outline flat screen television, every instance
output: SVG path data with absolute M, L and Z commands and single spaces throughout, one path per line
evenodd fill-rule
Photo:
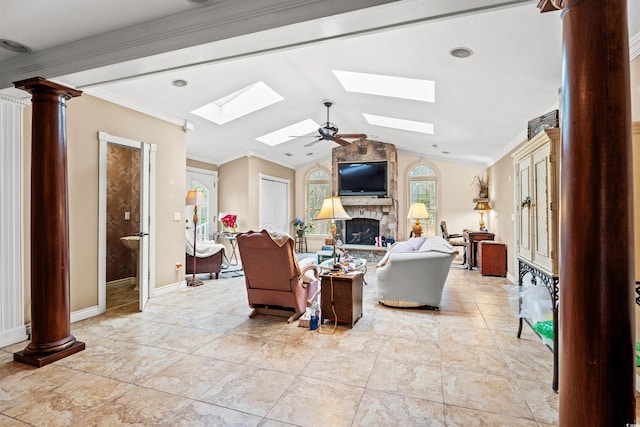
M 340 196 L 350 196 L 365 195 L 383 197 L 387 195 L 387 161 L 376 161 L 374 162 L 338 163 L 338 187 Z

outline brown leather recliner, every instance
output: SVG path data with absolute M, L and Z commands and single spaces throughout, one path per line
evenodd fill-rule
M 249 306 L 254 309 L 250 315 L 251 318 L 260 313 L 284 316 L 288 316 L 288 322 L 294 321 L 304 313 L 311 300 L 315 298 L 318 287 L 318 269 L 316 265 L 311 265 L 301 268 L 296 258 L 294 241 L 287 233 L 271 233 L 264 230 L 258 232 L 250 231 L 237 236 L 237 242 L 245 277 Z

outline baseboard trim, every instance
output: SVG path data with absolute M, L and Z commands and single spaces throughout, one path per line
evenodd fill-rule
M 516 278 L 512 274 L 508 273 L 507 274 L 506 278 L 512 283 L 517 285 L 518 284 Z
M 182 281 L 173 283 L 159 288 L 156 288 L 153 293 L 152 298 L 178 291 L 182 289 L 186 288 L 186 282 L 187 281 L 183 280 Z
M 106 283 L 106 287 L 109 288 L 115 288 L 133 285 L 137 284 L 136 283 L 136 278 L 134 277 L 127 277 L 129 278 L 124 278 L 111 281 Z
M 26 325 L 23 325 L 0 333 L 0 348 L 20 342 L 28 339 L 28 336 L 26 332 Z
M 91 307 L 72 312 L 70 317 L 71 323 L 79 321 L 102 314 L 98 305 Z

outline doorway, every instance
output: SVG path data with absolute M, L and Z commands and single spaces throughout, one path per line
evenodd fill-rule
M 100 312 L 103 313 L 117 304 L 128 306 L 143 311 L 151 292 L 155 286 L 153 268 L 155 241 L 154 236 L 154 205 L 153 190 L 155 186 L 155 145 L 123 138 L 99 132 L 100 154 L 99 193 L 99 232 L 98 303 Z M 109 300 L 110 304 L 107 308 L 107 282 L 109 282 Z
M 187 167 L 186 172 L 186 191 L 193 190 L 201 191 L 205 201 L 204 205 L 198 206 L 198 214 L 197 237 L 198 241 L 215 239 L 215 234 L 218 230 L 217 224 L 218 214 L 217 199 L 218 201 L 217 190 L 218 172 L 214 171 L 191 167 Z M 193 206 L 185 206 L 186 229 L 193 233 Z

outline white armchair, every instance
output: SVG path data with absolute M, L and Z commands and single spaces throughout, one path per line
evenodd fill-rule
M 440 237 L 433 237 L 425 240 L 416 250 L 415 241 L 413 246 L 400 243 L 392 248 L 379 264 L 376 272 L 377 292 L 377 298 L 383 304 L 396 307 L 415 307 L 426 306 L 437 309 L 441 303 L 443 290 L 453 260 L 457 252 L 453 246 Z

